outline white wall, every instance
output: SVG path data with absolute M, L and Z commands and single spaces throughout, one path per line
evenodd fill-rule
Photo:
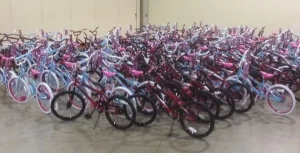
M 277 32 L 279 28 L 291 28 L 294 32 L 298 33 L 300 29 L 299 17 L 300 11 L 299 7 L 300 5 L 300 0 L 284 0 L 286 1 L 278 0 L 149 0 L 149 23 L 158 24 L 165 24 L 168 22 L 177 22 L 182 25 L 184 23 L 191 25 L 196 21 L 198 24 L 202 21 L 207 24 L 215 24 L 219 26 L 224 27 L 243 25 L 260 28 L 266 26 L 266 33 Z
M 38 29 L 42 29 L 53 31 L 58 31 L 63 28 L 77 30 L 85 28 L 89 29 L 93 29 L 97 26 L 100 26 L 99 33 L 103 34 L 115 26 L 122 26 L 123 30 L 131 23 L 135 28 L 137 22 L 135 16 L 139 0 L 68 0 L 0 0 L 0 17 L 3 21 L 0 25 L 0 33 L 11 32 L 17 29 L 20 29 L 24 32 L 34 32 Z

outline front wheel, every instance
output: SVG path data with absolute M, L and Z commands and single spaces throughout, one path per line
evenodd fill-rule
M 43 71 L 40 77 L 40 81 L 43 82 L 44 82 L 49 85 L 49 86 L 53 92 L 58 92 L 56 91 L 60 90 L 60 85 L 59 81 L 57 77 L 53 72 L 49 70 L 44 70 L 46 71 Z
M 81 116 L 83 114 L 86 105 L 84 100 L 82 96 L 79 94 L 73 91 L 62 91 L 55 95 L 51 102 L 51 110 L 54 115 L 58 118 L 65 121 L 69 121 L 74 120 Z M 79 109 L 73 108 L 75 102 L 78 107 L 80 105 Z
M 41 111 L 46 114 L 49 114 L 51 111 L 50 105 L 52 98 L 53 100 L 53 95 L 52 91 L 49 86 L 49 85 L 43 82 L 42 82 L 38 84 L 37 89 L 36 96 L 37 102 L 39 106 Z
M 105 114 L 107 119 L 111 125 L 118 129 L 124 130 L 130 128 L 133 124 L 135 122 L 136 116 L 136 112 L 133 105 L 130 101 L 130 100 L 122 96 L 116 95 L 114 96 L 112 96 L 107 102 L 105 106 Z
M 145 126 L 150 124 L 156 119 L 157 113 L 157 108 L 155 102 L 153 101 L 145 95 L 137 94 L 129 96 L 129 99 L 131 102 L 136 104 L 135 111 L 136 109 L 136 119 L 134 123 L 139 126 Z
M 209 91 L 219 100 L 220 106 L 220 112 L 218 120 L 219 119 L 225 119 L 229 117 L 233 114 L 235 106 L 234 103 L 233 99 L 230 94 L 229 92 L 222 88 L 216 88 Z
M 250 89 L 246 86 L 244 84 L 238 83 L 233 83 L 227 88 L 229 93 L 230 93 L 232 98 L 234 102 L 236 112 L 241 113 L 242 113 L 246 112 L 250 110 L 254 104 L 254 98 L 252 94 Z
M 208 136 L 213 131 L 215 122 L 214 117 L 214 116 L 211 112 L 206 106 L 201 103 L 197 102 L 190 102 L 185 104 L 182 108 L 179 113 L 179 120 L 181 125 L 185 132 L 189 134 L 191 136 L 197 138 L 202 138 Z
M 279 115 L 287 115 L 293 111 L 295 107 L 296 103 L 295 97 L 293 93 L 289 88 L 285 86 L 280 84 L 276 84 L 276 85 L 271 86 L 267 92 L 266 96 L 267 98 L 268 104 L 273 112 Z
M 30 93 L 29 88 L 27 82 L 23 79 L 19 77 L 12 77 L 8 82 L 8 88 L 10 96 L 17 102 L 20 103 L 26 103 L 28 101 Z

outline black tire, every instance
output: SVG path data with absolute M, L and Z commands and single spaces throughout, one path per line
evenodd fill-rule
M 162 94 L 158 91 L 156 90 L 152 92 L 149 92 L 147 89 L 147 84 L 143 85 L 139 87 L 136 89 L 134 94 L 139 94 L 146 95 L 148 98 L 154 102 L 157 108 L 158 113 L 159 112 L 161 111 L 160 104 L 158 101 L 158 100 L 155 95 L 156 95 L 160 98 L 163 99 L 162 96 Z
M 244 113 L 250 110 L 254 104 L 254 96 L 251 92 L 250 88 L 243 84 L 239 83 L 233 83 L 227 88 L 229 93 L 230 93 L 234 101 L 235 109 L 236 112 L 240 113 Z M 244 101 L 241 103 L 246 103 L 245 101 L 246 99 L 242 100 L 244 98 L 244 94 L 246 94 L 248 98 L 247 101 L 249 101 L 247 105 L 240 107 L 239 103 L 236 102 L 241 102 L 243 100 Z M 242 93 L 243 92 L 245 93 Z
M 185 103 L 179 112 L 179 121 L 181 125 L 185 132 L 189 134 L 191 136 L 197 138 L 202 138 L 207 136 L 213 132 L 215 122 L 214 117 L 214 116 L 211 112 L 206 106 L 199 102 L 187 102 L 189 103 Z M 208 129 L 203 132 L 195 133 L 197 132 L 191 131 L 191 128 L 193 128 L 193 130 L 195 130 L 193 127 L 190 127 L 186 125 L 185 120 L 187 112 L 188 110 L 191 114 L 190 108 L 191 109 L 192 106 L 197 106 L 194 108 L 196 108 L 198 112 L 199 110 L 203 113 L 205 113 L 205 118 L 202 118 L 199 115 L 197 111 L 197 120 L 194 121 L 200 124 L 204 124 L 205 126 L 209 126 Z M 195 113 L 194 111 L 193 113 Z M 203 117 L 203 115 L 201 116 Z
M 51 110 L 54 115 L 58 118 L 65 121 L 69 121 L 74 120 L 81 116 L 83 113 L 85 109 L 86 105 L 84 100 L 82 96 L 79 94 L 73 91 L 64 91 L 60 92 L 54 96 L 51 102 Z M 78 113 L 76 115 L 72 116 L 65 117 L 58 113 L 55 107 L 58 105 L 58 98 L 65 95 L 70 96 L 71 96 L 73 99 L 75 95 L 78 98 L 81 105 L 82 106 Z M 67 101 L 67 109 L 72 108 L 73 108 L 71 103 L 71 106 L 69 102 L 68 103 Z
M 220 119 L 222 120 L 227 118 L 231 116 L 234 112 L 235 108 L 234 101 L 229 92 L 222 88 L 216 88 L 209 91 L 219 100 L 220 108 L 220 113 L 218 119 Z
M 137 116 L 134 122 L 134 124 L 138 125 L 139 126 L 145 126 L 150 124 L 156 119 L 157 115 L 157 108 L 154 102 L 149 98 L 145 95 L 137 94 L 135 94 L 128 97 L 132 103 L 135 98 L 136 105 L 137 106 L 136 111 L 137 114 L 135 115 Z M 146 119 L 142 119 L 138 117 L 143 116 L 148 118 Z M 139 98 L 139 103 L 136 99 L 137 98 Z M 142 98 L 142 102 L 140 102 L 140 98 Z M 143 108 L 146 106 L 148 108 Z M 150 106 L 151 108 L 148 107 Z
M 116 128 L 121 130 L 125 130 L 129 128 L 134 124 L 136 117 L 136 112 L 134 107 L 130 100 L 123 96 L 115 95 L 108 99 L 108 100 L 105 106 L 105 113 L 106 117 L 110 124 Z M 118 113 L 124 113 L 125 117 L 129 122 L 129 123 L 125 125 L 121 125 L 117 123 L 114 121 L 113 120 L 111 116 L 110 111 L 111 108 L 118 108 Z M 127 104 L 117 104 L 112 101 L 118 99 L 119 99 L 125 102 Z M 131 109 L 131 114 L 126 111 L 127 107 Z
M 212 113 L 216 119 L 219 119 L 220 110 L 220 106 L 219 99 L 218 99 L 209 92 L 200 90 L 198 91 L 196 91 L 193 95 L 193 99 L 194 97 L 195 101 L 200 102 L 206 106 L 208 108 L 209 108 Z

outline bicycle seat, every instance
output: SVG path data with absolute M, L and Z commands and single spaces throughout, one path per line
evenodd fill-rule
M 202 46 L 199 48 L 203 51 L 207 51 L 208 49 L 208 47 L 204 46 Z
M 233 63 L 221 62 L 219 62 L 219 64 L 226 68 L 231 68 L 235 65 Z
M 65 54 L 63 55 L 63 59 L 65 59 L 65 60 L 70 58 L 72 56 Z
M 241 49 L 246 50 L 246 49 L 245 45 L 239 45 L 238 48 Z
M 5 61 L 12 60 L 13 58 L 14 57 L 9 57 L 1 56 L 1 59 Z
M 262 74 L 263 78 L 268 79 L 274 77 L 274 74 L 272 74 L 262 71 L 259 72 Z
M 247 50 L 239 48 L 237 49 L 241 52 L 240 53 L 244 54 L 246 51 Z
M 143 75 L 143 71 L 131 70 L 134 76 L 139 77 Z
M 183 56 L 183 59 L 186 61 L 190 61 L 190 57 L 188 56 Z
M 31 72 L 33 76 L 35 76 L 40 74 L 42 73 L 38 71 L 33 69 L 30 69 Z
M 120 47 L 117 49 L 121 52 L 124 52 L 126 49 L 124 47 Z
M 290 53 L 289 52 L 284 50 L 282 50 L 278 52 L 282 55 L 286 55 Z
M 65 66 L 68 68 L 72 68 L 76 66 L 76 63 L 70 62 L 64 62 Z
M 265 41 L 266 38 L 264 37 L 259 37 L 259 41 L 262 41 L 260 42 Z
M 107 77 L 111 77 L 116 75 L 116 73 L 108 71 L 105 71 L 104 69 L 103 74 Z

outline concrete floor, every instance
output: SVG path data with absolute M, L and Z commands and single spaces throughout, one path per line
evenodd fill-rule
M 41 112 L 38 107 L 36 101 L 31 100 L 26 104 L 21 104 L 13 103 L 10 97 L 1 90 L 0 93 L 0 153 L 120 153 L 175 153 L 179 152 L 188 153 L 256 153 L 300 153 L 300 111 L 299 104 L 294 112 L 288 116 L 277 116 L 272 114 L 264 104 L 258 104 L 246 114 L 236 114 L 232 117 L 224 121 L 217 121 L 215 131 L 209 136 L 202 140 L 192 138 L 185 133 L 180 127 L 179 123 L 175 122 L 172 136 L 168 136 L 169 131 L 172 120 L 164 115 L 160 116 L 158 120 L 153 124 L 148 127 L 134 127 L 126 131 L 120 131 L 113 128 L 106 120 L 104 115 L 101 116 L 97 129 L 93 130 L 96 116 L 90 120 L 85 120 L 83 117 L 73 122 L 62 122 L 58 120 L 52 115 L 46 115 Z

